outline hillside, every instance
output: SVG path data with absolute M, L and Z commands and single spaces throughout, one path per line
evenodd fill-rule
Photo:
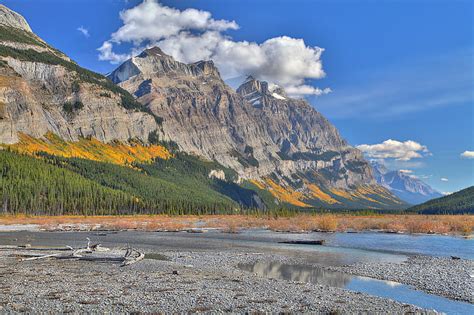
M 405 211 L 409 212 L 413 212 L 425 214 L 455 214 L 470 213 L 474 213 L 474 186 L 470 187 L 446 196 L 429 201 L 420 205 L 415 206 L 410 208 Z
M 116 86 L 104 76 L 82 68 L 64 54 L 49 45 L 32 32 L 26 21 L 21 16 L 0 4 L 0 143 L 12 144 L 18 142 L 21 133 L 39 138 L 49 132 L 54 133 L 66 140 L 77 140 L 81 137 L 93 137 L 104 142 L 115 140 L 128 141 L 131 137 L 147 141 L 149 133 L 159 129 L 160 118 L 151 114 L 126 91 Z
M 257 209 L 266 209 L 265 204 L 256 192 L 208 175 L 212 170 L 221 172 L 229 177 L 236 175 L 232 171 L 222 168 L 211 162 L 202 161 L 191 156 L 180 154 L 176 158 L 165 160 L 160 159 L 152 163 L 137 163 L 130 167 L 78 158 L 66 158 L 43 154 L 40 159 L 0 150 L 0 195 L 2 199 L 2 210 L 6 213 L 19 213 L 53 215 L 75 214 L 80 215 L 111 214 L 212 214 L 241 213 L 240 208 Z

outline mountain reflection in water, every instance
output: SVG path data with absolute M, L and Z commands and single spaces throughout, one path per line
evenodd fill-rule
M 284 264 L 277 262 L 258 262 L 251 264 L 239 264 L 238 267 L 242 270 L 254 273 L 269 278 L 288 280 L 302 282 L 314 283 L 319 284 L 342 288 L 345 287 L 352 278 L 352 276 L 341 273 L 328 271 L 320 268 L 309 266 Z

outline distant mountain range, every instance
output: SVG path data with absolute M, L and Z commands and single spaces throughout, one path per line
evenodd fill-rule
M 63 198 L 70 201 L 76 214 L 82 207 L 108 213 L 124 212 L 169 211 L 179 213 L 191 210 L 195 213 L 229 211 L 236 209 L 314 208 L 337 209 L 399 209 L 408 206 L 388 189 L 376 182 L 370 165 L 359 151 L 344 140 L 335 127 L 306 101 L 289 97 L 282 88 L 275 87 L 250 76 L 236 89 L 229 87 L 222 79 L 216 66 L 209 60 L 186 64 L 176 60 L 157 47 L 152 47 L 126 61 L 106 77 L 83 68 L 36 35 L 22 16 L 0 4 L 0 147 L 12 152 L 2 154 L 2 160 L 13 168 L 18 160 L 11 156 L 19 153 L 42 158 L 38 161 L 27 158 L 17 159 L 30 166 L 24 180 L 17 182 L 18 173 L 5 173 L 5 180 L 10 180 L 15 189 L 0 191 L 4 211 L 24 211 L 33 202 L 24 201 L 26 195 L 37 201 L 42 210 L 54 209 L 55 215 L 67 210 Z M 61 177 L 51 176 L 51 167 L 64 170 L 74 185 L 66 195 Z M 72 198 L 81 192 L 90 197 L 82 199 Z M 43 186 L 56 190 L 47 193 L 37 188 Z M 111 193 L 121 198 L 116 199 L 107 197 Z
M 388 189 L 400 199 L 410 204 L 416 205 L 427 201 L 431 199 L 442 197 L 443 195 L 421 180 L 410 175 L 405 172 L 399 170 L 391 171 L 387 169 L 384 165 L 376 161 L 371 161 L 374 176 L 378 183 Z
M 453 214 L 474 213 L 474 186 L 470 187 L 462 190 L 440 198 L 434 199 L 422 204 L 407 209 L 408 212 L 413 212 L 425 214 Z

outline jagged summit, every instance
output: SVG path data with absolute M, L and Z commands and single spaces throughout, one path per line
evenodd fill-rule
M 24 30 L 29 32 L 33 32 L 32 31 L 29 25 L 24 18 L 24 17 L 1 4 L 0 5 L 0 24 Z
M 157 46 L 153 46 L 144 50 L 138 57 L 154 56 L 159 57 L 170 57 L 170 56 L 166 54 Z
M 188 76 L 211 75 L 221 78 L 217 68 L 212 61 L 199 61 L 191 64 L 187 64 L 177 61 L 171 56 L 162 51 L 160 47 L 155 46 L 145 50 L 135 57 L 133 57 L 126 61 L 110 74 L 108 76 L 115 84 L 120 83 L 140 74 L 145 80 L 153 77 L 174 76 L 172 77 Z
M 268 100 L 268 98 L 272 99 L 281 100 L 285 100 L 289 99 L 289 98 L 283 88 L 276 85 L 271 86 L 265 81 L 261 81 L 254 78 L 253 76 L 249 75 L 246 79 L 237 89 L 237 93 L 244 97 L 248 101 L 255 106 L 260 106 Z
M 265 95 L 269 94 L 268 83 L 264 81 L 260 81 L 256 79 L 252 76 L 248 76 L 246 80 L 236 90 L 238 94 L 242 96 L 251 103 L 255 105 L 255 104 L 260 103 L 260 99 Z

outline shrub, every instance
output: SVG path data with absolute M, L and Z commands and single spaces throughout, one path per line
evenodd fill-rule
M 80 101 L 76 101 L 73 103 L 67 102 L 63 104 L 63 110 L 67 113 L 72 113 L 75 111 L 82 109 L 84 106 L 82 102 Z

